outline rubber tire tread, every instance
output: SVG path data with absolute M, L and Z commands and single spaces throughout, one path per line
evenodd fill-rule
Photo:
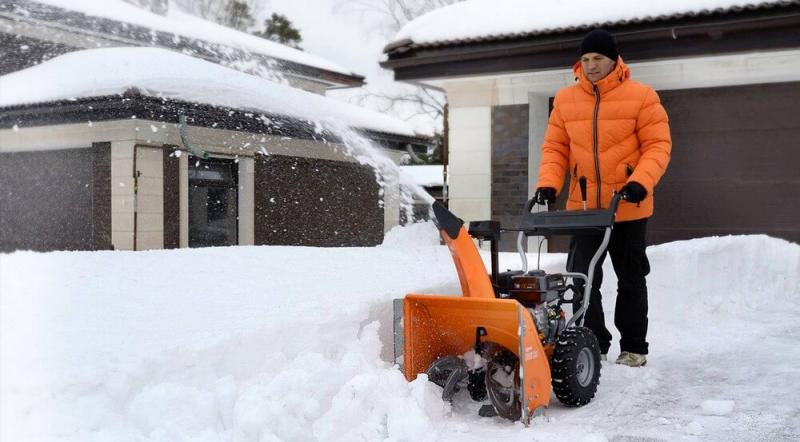
M 551 371 L 553 391 L 560 402 L 567 406 L 574 407 L 580 407 L 590 402 L 595 394 L 599 383 L 601 363 L 599 345 L 596 337 L 590 329 L 583 327 L 575 327 L 564 330 L 558 337 L 551 362 Z M 588 347 L 595 361 L 595 371 L 590 382 L 585 388 L 578 384 L 576 360 L 582 349 Z

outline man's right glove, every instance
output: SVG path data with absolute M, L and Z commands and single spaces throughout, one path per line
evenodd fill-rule
M 633 203 L 639 203 L 647 197 L 647 192 L 642 185 L 635 181 L 631 181 L 620 189 L 620 193 L 623 198 L 627 201 Z
M 555 203 L 556 199 L 556 189 L 549 187 L 541 187 L 537 188 L 534 196 L 534 201 L 538 204 L 542 205 L 546 203 L 549 205 Z

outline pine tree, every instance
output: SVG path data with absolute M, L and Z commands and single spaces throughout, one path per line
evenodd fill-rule
M 264 21 L 265 30 L 260 32 L 255 32 L 254 35 L 301 50 L 300 44 L 302 40 L 300 32 L 285 15 L 273 13 L 270 18 Z

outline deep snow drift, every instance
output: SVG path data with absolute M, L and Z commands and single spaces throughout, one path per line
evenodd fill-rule
M 478 418 L 476 403 L 443 404 L 437 388 L 421 379 L 409 384 L 391 363 L 391 300 L 411 291 L 459 293 L 457 278 L 447 248 L 438 245 L 436 230 L 430 223 L 392 230 L 383 246 L 372 248 L 243 247 L 141 252 L 18 252 L 0 256 L 0 363 L 2 440 L 202 441 L 411 440 L 545 440 L 549 441 L 610 440 L 796 440 L 800 435 L 800 414 L 796 400 L 800 392 L 800 351 L 796 342 L 800 332 L 800 246 L 764 236 L 710 238 L 651 247 L 649 364 L 640 369 L 604 364 L 599 391 L 592 403 L 580 409 L 566 409 L 554 399 L 550 408 L 528 428 L 496 418 Z M 609 313 L 613 307 L 613 272 L 607 259 L 604 303 Z M 542 265 L 551 271 L 563 268 L 565 255 L 544 255 Z M 517 266 L 518 256 L 503 255 L 502 268 Z

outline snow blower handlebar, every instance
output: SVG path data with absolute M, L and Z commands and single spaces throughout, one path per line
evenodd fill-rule
M 525 206 L 521 225 L 519 230 L 529 236 L 536 235 L 575 235 L 591 233 L 613 226 L 614 218 L 619 202 L 622 198 L 621 194 L 615 192 L 607 209 L 594 209 L 578 211 L 530 212 L 536 204 L 535 198 L 528 200 Z
M 590 294 L 596 265 L 600 258 L 607 249 L 617 210 L 620 200 L 624 198 L 622 194 L 616 192 L 612 198 L 608 209 L 597 209 L 577 211 L 562 211 L 530 213 L 536 202 L 532 199 L 527 202 L 519 237 L 535 235 L 579 235 L 596 234 L 603 231 L 603 238 L 597 250 L 590 261 L 588 274 L 573 272 L 566 272 L 562 275 L 584 280 L 584 294 Z M 583 326 L 584 314 L 588 309 L 590 296 L 583 296 L 580 308 L 576 310 L 565 326 L 569 327 L 579 320 L 579 325 Z M 527 262 L 524 252 L 520 249 L 523 263 Z

